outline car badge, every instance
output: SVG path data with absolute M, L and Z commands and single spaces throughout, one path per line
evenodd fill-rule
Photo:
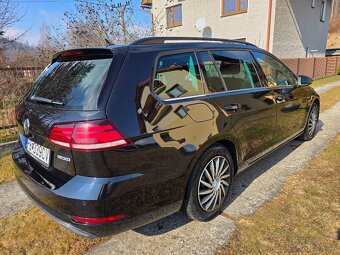
M 29 133 L 30 122 L 29 119 L 25 119 L 23 123 L 24 133 L 27 137 Z

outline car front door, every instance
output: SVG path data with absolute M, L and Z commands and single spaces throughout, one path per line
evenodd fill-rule
M 266 152 L 270 148 L 274 145 L 275 129 L 276 118 L 275 101 L 271 92 L 262 87 L 255 68 L 248 52 L 240 50 L 211 50 L 213 51 L 197 52 L 211 103 L 218 111 L 216 121 L 216 125 L 221 135 L 229 131 L 231 126 L 237 134 L 242 151 L 242 157 L 239 161 L 250 163 Z
M 309 94 L 307 89 L 302 87 L 297 86 L 298 81 L 296 75 L 277 59 L 271 55 L 257 51 L 251 52 L 261 68 L 263 73 L 264 73 L 266 86 L 271 87 L 273 92 L 277 107 L 277 127 L 276 132 L 277 142 L 283 142 L 290 139 L 295 136 L 304 129 L 305 122 L 307 114 L 306 108 Z

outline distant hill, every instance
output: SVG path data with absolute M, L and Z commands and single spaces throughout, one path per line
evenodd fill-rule
M 7 51 L 29 51 L 34 49 L 34 47 L 30 46 L 27 44 L 20 42 L 15 41 L 9 44 L 10 40 L 8 38 L 2 37 L 0 35 L 0 49 L 7 45 L 7 44 L 9 45 L 5 47 L 6 52 Z

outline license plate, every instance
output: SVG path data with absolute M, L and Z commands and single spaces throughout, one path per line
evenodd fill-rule
M 26 150 L 29 154 L 30 155 L 38 161 L 46 166 L 49 166 L 50 160 L 50 149 L 49 149 L 34 142 L 27 138 L 26 139 L 25 144 Z

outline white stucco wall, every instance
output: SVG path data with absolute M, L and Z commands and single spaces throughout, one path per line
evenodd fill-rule
M 193 36 L 218 37 L 232 39 L 246 38 L 247 41 L 265 49 L 267 40 L 269 0 L 248 0 L 248 12 L 224 17 L 222 15 L 222 0 L 154 0 L 152 10 L 154 19 L 156 36 Z M 320 21 L 321 4 L 322 0 L 315 0 L 316 4 L 315 8 L 311 8 L 311 4 L 312 0 L 272 0 L 272 13 L 270 35 L 269 51 L 281 58 L 298 57 L 305 57 L 306 53 L 306 47 L 318 51 L 308 56 L 324 56 L 326 47 L 329 22 L 331 11 L 332 0 L 327 0 L 327 9 L 325 22 Z M 171 28 L 166 28 L 166 7 L 176 5 L 182 3 L 182 26 Z M 205 17 L 207 27 L 204 31 L 200 32 L 194 27 L 196 22 L 200 17 Z
M 268 1 L 264 0 L 248 0 L 248 11 L 249 12 L 230 16 L 222 17 L 222 0 L 154 0 L 152 11 L 154 16 L 155 26 L 155 36 L 195 36 L 199 37 L 203 36 L 210 37 L 219 37 L 233 39 L 246 38 L 247 41 L 253 43 L 262 48 L 266 48 L 268 7 Z M 166 28 L 166 13 L 165 8 L 177 4 L 182 2 L 182 9 L 183 13 L 182 26 L 173 28 Z M 195 22 L 201 17 L 205 17 L 207 27 L 204 31 L 200 32 L 195 28 Z
M 327 8 L 325 21 L 321 23 L 320 18 L 322 0 L 315 0 L 316 4 L 315 8 L 311 8 L 311 0 L 277 0 L 276 7 L 275 24 L 273 42 L 273 53 L 279 57 L 305 57 L 306 53 L 306 47 L 312 50 L 318 50 L 312 53 L 309 50 L 309 57 L 316 56 L 324 56 L 326 48 L 329 22 L 332 2 L 331 0 L 327 0 Z

